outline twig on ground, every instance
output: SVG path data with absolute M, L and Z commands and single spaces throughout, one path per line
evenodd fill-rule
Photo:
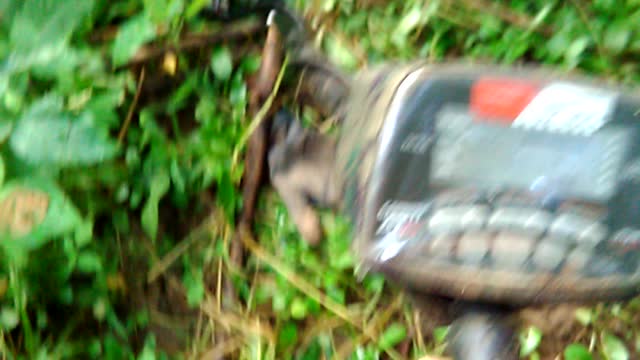
M 300 346 L 301 349 L 307 348 L 316 337 L 323 333 L 331 332 L 334 329 L 344 325 L 345 321 L 343 319 L 331 316 L 331 317 L 326 316 L 326 319 L 319 319 L 306 330 L 301 337 Z
M 195 243 L 200 240 L 206 239 L 210 239 L 220 232 L 221 213 L 220 215 L 217 210 L 213 214 L 208 217 L 202 224 L 192 231 L 172 249 L 149 270 L 147 277 L 147 282 L 150 283 L 156 280 L 161 275 L 185 252 Z
M 122 127 L 118 135 L 118 142 L 120 145 L 123 141 L 133 117 L 134 111 L 136 107 L 142 90 L 142 86 L 144 81 L 145 75 L 145 68 L 143 67 L 141 68 L 136 91 L 133 99 Z
M 205 33 L 187 34 L 176 44 L 160 45 L 154 44 L 141 47 L 133 57 L 125 64 L 117 68 L 127 68 L 146 63 L 152 60 L 163 57 L 167 53 L 172 52 L 176 53 L 205 47 L 225 41 L 232 41 L 241 38 L 247 38 L 251 36 L 264 28 L 264 24 L 254 20 L 237 22 L 226 25 L 224 29 L 216 32 Z
M 259 187 L 264 173 L 264 165 L 267 149 L 268 124 L 264 121 L 271 108 L 284 73 L 285 68 L 282 64 L 280 52 L 280 40 L 277 28 L 272 23 L 268 30 L 267 37 L 263 49 L 261 63 L 256 77 L 250 88 L 249 112 L 253 119 L 234 148 L 232 163 L 232 167 L 237 166 L 240 152 L 249 139 L 247 151 L 245 157 L 245 172 L 243 180 L 243 205 L 238 224 L 239 228 L 251 228 L 254 216 Z M 243 243 L 237 230 L 229 245 L 230 266 L 235 267 L 242 267 L 244 255 Z M 232 301 L 236 303 L 237 295 L 229 275 L 220 279 L 218 293 L 222 292 L 227 305 Z M 229 334 L 221 334 L 221 339 L 217 342 L 225 342 Z M 219 310 L 226 311 L 227 306 L 222 306 Z M 215 359 L 219 358 L 219 354 L 214 354 Z
M 239 332 L 245 337 L 255 335 L 270 341 L 275 341 L 276 336 L 273 330 L 267 325 L 260 322 L 258 318 L 250 319 L 231 311 L 220 311 L 216 306 L 217 301 L 210 293 L 199 308 L 210 317 L 210 319 L 221 325 L 227 329 Z
M 246 337 L 245 335 L 240 335 L 226 340 L 225 342 L 215 345 L 213 348 L 206 351 L 198 358 L 204 360 L 209 360 L 214 358 L 227 356 L 240 348 L 244 345 Z
M 381 312 L 375 313 L 371 319 L 367 321 L 367 325 L 363 333 L 377 334 L 390 320 L 395 312 L 399 310 L 403 304 L 404 295 L 401 294 L 396 297 L 392 303 Z M 347 358 L 352 349 L 357 345 L 364 343 L 366 339 L 366 335 L 362 334 L 359 337 L 352 341 L 345 342 L 336 352 L 334 359 L 340 359 Z
M 245 171 L 242 191 L 243 205 L 239 223 L 250 225 L 253 221 L 260 184 L 264 176 L 264 164 L 266 160 L 269 122 L 264 120 L 272 105 L 272 101 L 267 101 L 261 108 L 261 103 L 266 99 L 273 98 L 281 80 L 284 69 L 282 63 L 280 34 L 275 25 L 269 27 L 262 53 L 261 63 L 256 77 L 250 89 L 249 112 L 255 119 L 260 113 L 262 117 L 256 127 L 253 120 L 249 127 L 249 136 L 247 150 L 245 157 Z M 234 239 L 231 245 L 230 258 L 235 265 L 241 265 L 243 256 L 242 251 L 242 242 L 238 239 Z M 242 137 L 240 142 L 245 141 Z M 251 129 L 252 124 L 255 128 Z

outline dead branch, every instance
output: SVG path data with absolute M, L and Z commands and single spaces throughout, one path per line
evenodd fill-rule
M 233 41 L 242 38 L 248 38 L 264 29 L 264 24 L 254 20 L 231 23 L 221 30 L 213 32 L 196 33 L 186 34 L 179 40 L 177 44 L 166 44 L 164 45 L 152 44 L 141 47 L 133 57 L 125 64 L 118 68 L 130 68 L 162 57 L 166 54 L 170 52 L 178 53 L 184 51 L 199 49 L 226 41 Z

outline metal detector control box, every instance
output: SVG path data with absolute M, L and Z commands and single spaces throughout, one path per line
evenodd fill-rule
M 356 250 L 364 268 L 382 272 L 410 287 L 463 299 L 517 303 L 609 298 L 634 294 L 640 286 L 640 98 L 622 89 L 608 87 L 584 79 L 538 70 L 469 66 L 433 66 L 413 64 L 402 67 L 388 65 L 362 74 L 354 90 L 339 143 L 339 170 L 345 186 L 345 204 L 354 222 Z

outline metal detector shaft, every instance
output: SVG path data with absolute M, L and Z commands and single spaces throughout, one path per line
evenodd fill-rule
M 327 59 L 322 53 L 312 46 L 310 33 L 307 29 L 303 18 L 287 7 L 283 0 L 251 0 L 231 1 L 214 0 L 204 11 L 205 16 L 226 20 L 231 20 L 254 15 L 265 15 L 268 23 L 275 22 L 281 36 L 283 45 L 289 57 L 289 64 L 300 72 L 300 94 L 303 99 L 326 116 L 337 115 L 340 119 L 344 102 L 350 91 L 351 79 Z

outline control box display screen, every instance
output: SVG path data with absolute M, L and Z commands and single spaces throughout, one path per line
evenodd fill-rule
M 614 193 L 617 178 L 629 147 L 629 133 L 613 127 L 605 127 L 590 135 L 575 135 L 520 128 L 474 120 L 466 107 L 445 106 L 438 115 L 436 122 L 436 137 L 432 155 L 431 181 L 433 185 L 456 186 L 470 185 L 483 189 L 512 188 L 595 201 L 605 201 Z

